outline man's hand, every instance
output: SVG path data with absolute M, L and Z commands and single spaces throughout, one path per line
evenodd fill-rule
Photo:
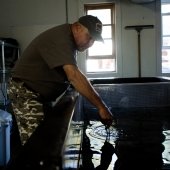
M 104 108 L 99 110 L 99 114 L 101 119 L 101 122 L 108 127 L 112 126 L 110 125 L 115 125 L 116 123 L 110 110 L 106 107 Z

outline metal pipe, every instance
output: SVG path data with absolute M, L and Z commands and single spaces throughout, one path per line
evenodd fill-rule
M 3 40 L 2 42 L 2 73 L 5 73 L 6 68 L 5 67 L 5 60 L 4 49 L 4 45 L 5 47 Z
M 66 10 L 66 23 L 68 23 L 68 0 L 65 0 Z

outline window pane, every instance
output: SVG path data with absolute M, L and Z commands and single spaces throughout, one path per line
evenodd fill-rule
M 109 9 L 99 9 L 97 10 L 88 10 L 87 14 L 90 15 L 97 16 L 100 20 L 102 23 L 103 24 L 111 24 L 111 10 Z
M 112 38 L 112 35 L 111 26 L 103 26 L 102 35 L 103 38 Z
M 92 47 L 88 49 L 89 55 L 90 56 L 99 56 L 108 55 L 112 55 L 112 40 L 104 40 L 104 43 L 96 41 L 95 42 L 93 46 Z
M 170 46 L 170 21 L 169 23 L 170 19 L 170 4 L 163 4 L 161 5 L 162 21 L 162 73 L 170 73 L 170 48 L 169 50 Z
M 166 5 L 162 5 L 161 8 L 162 11 L 160 12 L 165 13 L 169 13 L 170 11 L 170 4 L 164 4 Z
M 87 72 L 96 72 L 111 71 L 115 71 L 115 60 L 113 59 L 88 59 L 87 62 Z
M 165 73 L 170 73 L 170 50 L 168 49 L 163 49 L 162 52 L 162 72 Z
M 162 45 L 167 47 L 168 45 L 170 48 L 170 37 L 163 37 L 163 44 Z
M 170 15 L 167 16 L 163 16 L 162 18 L 163 30 L 163 35 L 170 35 Z

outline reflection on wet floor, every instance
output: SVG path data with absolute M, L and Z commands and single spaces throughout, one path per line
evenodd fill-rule
M 72 121 L 70 127 L 68 134 L 67 140 L 66 140 L 65 144 L 63 160 L 63 169 L 65 170 L 69 169 L 70 170 L 75 170 L 79 168 L 77 167 L 81 164 L 80 160 L 81 162 L 80 154 L 81 150 L 81 146 L 83 131 L 83 122 L 81 121 L 77 121 L 79 122 Z
M 75 169 L 90 170 L 128 170 L 126 169 L 135 170 L 166 170 L 170 169 L 170 125 L 168 120 L 158 119 L 150 120 L 144 119 L 142 120 L 138 119 L 134 119 L 130 117 L 126 118 L 118 118 L 116 127 L 110 127 L 108 137 L 108 130 L 106 131 L 105 127 L 98 121 L 90 121 L 87 123 L 83 124 L 79 122 L 74 122 L 72 125 L 72 137 L 71 139 L 72 143 L 68 144 L 66 151 L 65 157 L 67 157 L 67 169 Z M 81 137 L 84 132 L 83 139 L 81 142 Z

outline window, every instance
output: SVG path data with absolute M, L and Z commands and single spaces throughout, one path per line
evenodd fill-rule
M 104 43 L 95 41 L 94 45 L 87 50 L 86 61 L 87 61 L 86 65 L 86 69 L 87 73 L 102 72 L 111 72 L 116 71 L 116 61 L 115 42 L 115 20 L 114 16 L 115 16 L 114 4 L 86 4 L 85 7 L 85 11 L 87 15 L 91 15 L 96 16 L 100 19 L 103 24 L 103 27 L 102 36 L 104 40 Z
M 162 22 L 162 73 L 170 73 L 170 1 L 164 1 L 166 0 L 162 1 L 161 2 L 161 6 Z

